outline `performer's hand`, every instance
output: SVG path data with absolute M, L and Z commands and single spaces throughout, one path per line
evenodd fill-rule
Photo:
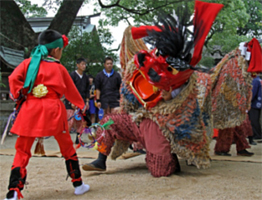
M 89 102 L 86 102 L 86 110 L 89 110 Z
M 82 123 L 83 128 L 85 128 L 87 125 L 87 123 L 84 119 Z
M 100 109 L 101 109 L 101 102 L 97 102 L 97 108 Z
M 172 93 L 172 89 L 171 86 L 169 91 L 167 91 L 163 90 L 161 93 L 161 97 L 166 101 L 170 100 L 171 98 L 172 100 L 171 91 Z

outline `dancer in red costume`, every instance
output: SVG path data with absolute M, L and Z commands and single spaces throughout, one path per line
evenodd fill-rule
M 75 187 L 75 194 L 79 195 L 89 191 L 89 186 L 82 182 L 78 159 L 68 130 L 66 109 L 63 103 L 60 99 L 63 95 L 71 102 L 84 112 L 85 110 L 85 104 L 66 69 L 59 61 L 62 55 L 63 48 L 69 43 L 67 37 L 53 30 L 46 30 L 39 35 L 38 41 L 39 45 L 32 51 L 31 58 L 24 60 L 14 71 L 9 77 L 10 92 L 13 99 L 21 103 L 21 108 L 10 132 L 18 135 L 15 147 L 16 152 L 11 170 L 9 186 L 8 187 L 9 191 L 5 198 L 14 200 L 23 197 L 21 193 L 25 183 L 27 174 L 26 167 L 31 156 L 31 148 L 36 137 L 54 136 L 58 143 L 62 154 L 66 161 L 65 162 L 68 174 L 72 179 L 73 186 Z

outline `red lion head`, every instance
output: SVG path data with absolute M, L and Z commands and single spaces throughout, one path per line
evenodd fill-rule
M 135 55 L 134 62 L 138 70 L 140 71 L 150 84 L 160 89 L 169 91 L 170 88 L 174 89 L 179 87 L 187 81 L 193 72 L 193 70 L 199 69 L 195 66 L 200 60 L 203 46 L 207 35 L 217 14 L 223 6 L 222 4 L 210 3 L 196 1 L 194 17 L 193 21 L 194 29 L 193 34 L 186 27 L 187 22 L 185 17 L 181 17 L 182 21 L 170 15 L 163 16 L 158 19 L 160 23 L 155 26 L 148 26 L 132 27 L 132 33 L 133 39 L 136 39 L 147 36 L 144 40 L 148 43 L 154 46 L 154 49 L 149 52 L 142 50 Z

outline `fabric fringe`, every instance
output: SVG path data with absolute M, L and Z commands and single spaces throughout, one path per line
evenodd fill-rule
M 38 137 L 38 141 L 35 147 L 34 154 L 36 154 L 44 156 L 45 155 L 44 144 L 44 138 L 40 137 L 39 139 Z
M 144 39 L 138 39 L 134 40 L 132 36 L 131 31 L 132 26 L 130 26 L 126 28 L 124 32 L 122 42 L 121 41 L 120 58 L 121 67 L 124 71 L 126 68 L 127 64 L 133 57 L 138 51 L 142 50 L 142 49 L 147 51 L 148 49 L 143 40 Z
M 173 99 L 169 101 L 159 101 L 157 105 L 148 111 L 133 100 L 133 95 L 129 87 L 129 82 L 136 67 L 133 61 L 133 55 L 138 51 L 143 49 L 147 51 L 142 40 L 133 40 L 131 34 L 131 26 L 125 30 L 121 51 L 121 63 L 123 71 L 123 81 L 122 88 L 124 91 L 121 95 L 120 105 L 123 112 L 129 114 L 137 125 L 145 118 L 149 118 L 158 124 L 164 135 L 170 143 L 171 149 L 171 153 L 174 153 L 183 158 L 187 159 L 189 164 L 193 164 L 199 168 L 206 168 L 210 166 L 209 145 L 212 139 L 213 133 L 213 126 L 218 129 L 240 125 L 246 116 L 245 113 L 250 107 L 251 95 L 251 77 L 247 70 L 247 64 L 245 60 L 241 55 L 239 50 L 237 49 L 227 54 L 217 66 L 213 69 L 213 73 L 209 74 L 198 72 L 194 72 L 191 76 L 186 85 L 178 95 Z
M 252 81 L 251 74 L 247 72 L 248 65 L 238 48 L 225 56 L 219 64 L 214 68 L 214 72 L 211 76 L 212 82 L 212 113 L 215 120 L 214 123 L 214 127 L 218 129 L 222 129 L 240 126 L 242 122 L 246 119 L 246 110 L 250 109 L 252 94 Z
M 134 122 L 138 124 L 145 118 L 149 118 L 156 122 L 162 130 L 163 134 L 170 143 L 171 147 L 171 153 L 174 153 L 181 157 L 193 162 L 199 168 L 207 168 L 210 164 L 208 150 L 209 152 L 209 144 L 213 135 L 213 124 L 211 113 L 211 81 L 209 76 L 210 75 L 198 72 L 194 72 L 186 85 L 177 97 L 169 101 L 161 101 L 154 107 L 149 110 L 146 110 L 142 107 L 138 108 L 134 113 L 129 101 L 122 101 L 125 103 L 124 107 L 131 116 Z M 132 111 L 127 109 L 132 109 Z M 178 132 L 180 130 L 183 132 Z
M 112 151 L 111 155 L 111 159 L 114 160 L 120 156 L 128 150 L 130 143 L 129 141 L 119 140 L 116 139 L 115 142 L 115 144 Z

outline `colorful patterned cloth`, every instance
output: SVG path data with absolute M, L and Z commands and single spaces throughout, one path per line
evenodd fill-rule
M 128 53 L 125 58 L 121 57 L 121 61 L 123 72 L 123 79 L 120 104 L 123 114 L 118 117 L 130 116 L 132 127 L 140 130 L 142 125 L 147 119 L 157 124 L 162 134 L 169 143 L 169 150 L 165 149 L 167 155 L 175 154 L 187 160 L 187 164 L 192 164 L 199 168 L 206 168 L 210 166 L 209 146 L 213 133 L 213 123 L 215 128 L 221 129 L 234 127 L 241 124 L 244 120 L 246 116 L 246 110 L 250 108 L 251 86 L 250 82 L 251 78 L 247 71 L 248 64 L 237 49 L 231 52 L 213 69 L 211 74 L 198 72 L 193 73 L 178 95 L 174 98 L 168 101 L 160 100 L 155 107 L 146 110 L 139 102 L 133 94 L 129 84 L 136 67 L 131 55 L 134 49 L 140 50 L 138 44 L 143 44 L 142 40 L 133 40 L 129 36 L 131 28 L 127 28 L 124 34 L 121 53 Z M 174 159 L 161 159 L 156 158 L 158 153 L 147 150 L 154 146 L 158 151 L 164 147 L 160 145 L 155 146 L 154 142 L 147 137 L 151 135 L 157 136 L 154 141 L 157 142 L 160 137 L 156 133 L 158 129 L 151 129 L 151 131 L 144 129 L 139 132 L 139 136 L 134 135 L 133 139 L 126 135 L 126 131 L 121 131 L 121 126 L 126 129 L 130 126 L 121 122 L 118 129 L 113 129 L 114 131 L 106 131 L 105 142 L 107 137 L 124 141 L 124 140 L 139 141 L 142 137 L 145 140 L 143 144 L 146 149 L 147 153 L 146 161 L 151 174 L 159 175 L 160 168 L 164 168 L 166 171 L 165 175 L 170 174 L 174 171 L 166 168 L 173 165 Z M 117 151 L 117 155 L 121 155 L 126 150 L 119 142 L 115 144 L 113 152 Z M 147 140 L 152 142 L 146 146 Z M 109 152 L 112 145 L 108 145 Z M 117 135 L 117 137 L 112 136 Z

